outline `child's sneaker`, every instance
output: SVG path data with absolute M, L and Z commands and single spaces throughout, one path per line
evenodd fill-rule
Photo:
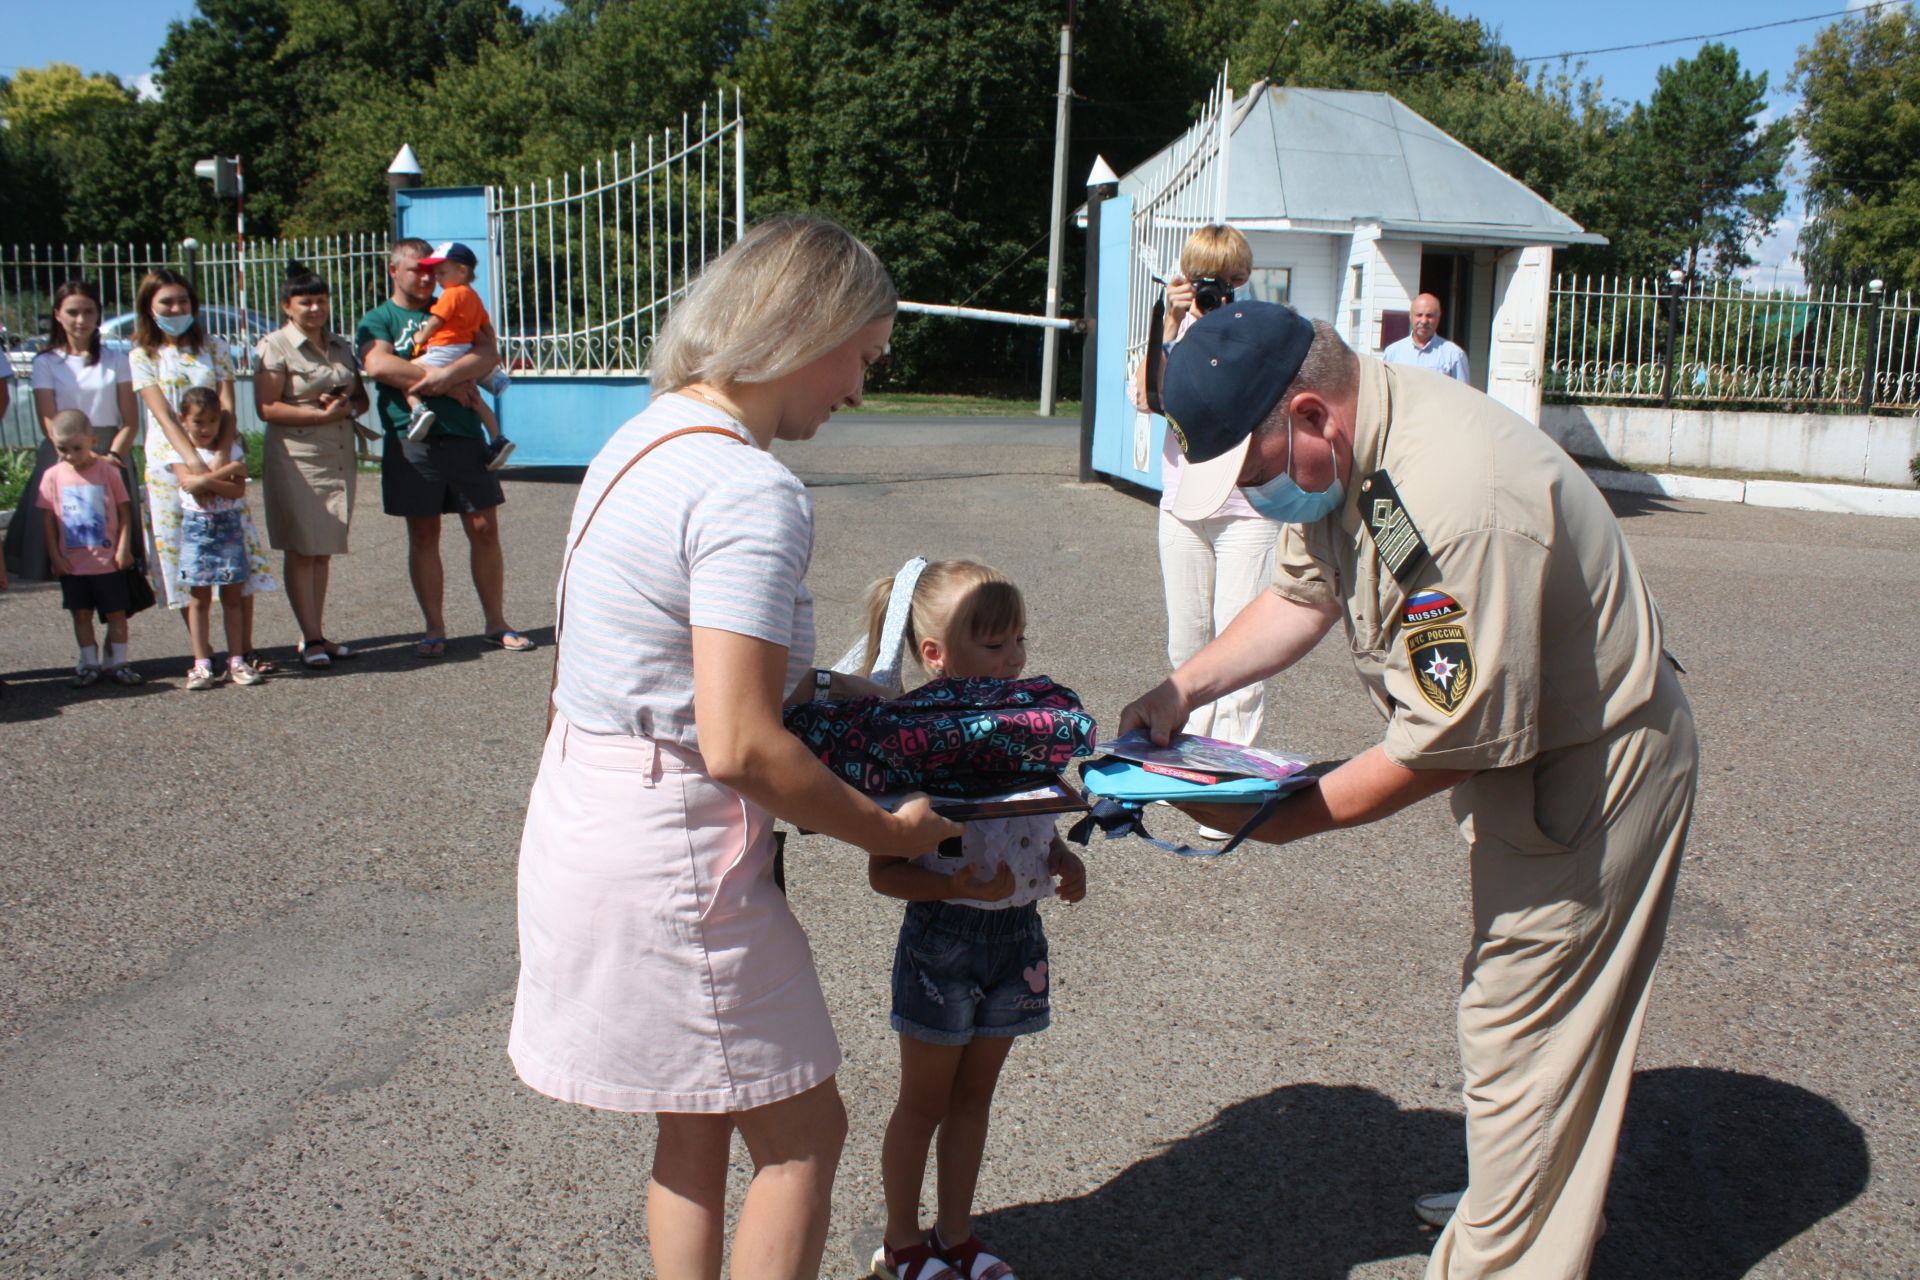
M 195 661 L 189 670 L 186 687 L 190 690 L 203 690 L 213 688 L 217 681 L 212 665 L 210 661 Z
M 100 680 L 102 673 L 102 669 L 96 665 L 83 664 L 76 665 L 73 675 L 69 681 L 70 687 L 77 689 L 89 687 Z
M 406 433 L 406 439 L 410 441 L 419 441 L 425 437 L 435 422 L 436 415 L 423 404 L 413 408 Z
M 237 655 L 229 657 L 228 670 L 234 683 L 238 685 L 252 685 L 264 682 L 265 677 L 242 656 Z
M 486 448 L 487 455 L 486 470 L 498 470 L 504 466 L 515 448 L 514 443 L 504 437 L 489 441 Z
M 144 677 L 128 663 L 107 669 L 107 675 L 118 684 L 129 687 L 138 686 L 144 684 Z

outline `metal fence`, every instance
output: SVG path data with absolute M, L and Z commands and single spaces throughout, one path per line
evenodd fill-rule
M 495 322 L 508 367 L 518 373 L 634 373 L 646 367 L 651 343 L 672 306 L 707 261 L 743 232 L 745 224 L 745 140 L 739 98 L 722 93 L 680 126 L 554 181 L 489 190 L 496 286 Z
M 1908 292 L 1886 294 L 1880 288 L 1815 290 L 1806 295 L 1748 289 L 1737 282 L 1660 281 L 1561 276 L 1553 284 L 1544 393 L 1568 401 L 1648 401 L 1709 406 L 1870 411 L 1920 407 L 1920 300 Z
M 1145 351 L 1153 302 L 1160 296 L 1162 282 L 1178 269 L 1181 248 L 1192 232 L 1205 224 L 1223 222 L 1227 174 L 1229 116 L 1235 104 L 1225 65 L 1198 119 L 1166 152 L 1134 196 L 1128 264 L 1131 304 L 1128 311 L 1127 356 L 1129 371 Z
M 387 297 L 385 234 L 199 243 L 192 240 L 170 244 L 0 245 L 0 342 L 15 373 L 14 403 L 0 427 L 0 445 L 29 445 L 38 441 L 28 380 L 32 356 L 46 344 L 54 294 L 63 282 L 78 280 L 93 284 L 102 296 L 102 342 L 121 350 L 131 349 L 135 303 L 140 279 L 158 266 L 184 271 L 196 284 L 204 327 L 229 343 L 240 375 L 249 375 L 257 340 L 283 323 L 277 292 L 289 261 L 298 261 L 329 280 L 334 329 L 349 333 L 357 318 Z

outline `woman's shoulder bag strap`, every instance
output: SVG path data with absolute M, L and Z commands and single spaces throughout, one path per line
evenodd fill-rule
M 564 614 L 568 577 L 573 556 L 602 505 L 624 476 L 655 448 L 678 437 L 696 434 L 716 434 L 743 443 L 737 433 L 721 428 L 708 426 L 682 428 L 665 434 L 648 443 L 626 462 L 607 485 L 583 522 L 568 549 L 561 576 L 555 629 L 553 669 L 550 678 L 546 723 L 549 731 L 555 709 L 554 694 L 557 684 L 559 649 L 564 627 Z

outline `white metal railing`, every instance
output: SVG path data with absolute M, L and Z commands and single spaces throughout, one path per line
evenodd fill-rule
M 739 95 L 722 93 L 672 130 L 555 180 L 489 190 L 496 297 L 494 317 L 508 367 L 516 373 L 636 373 L 647 366 L 651 344 L 668 312 L 706 262 L 742 233 L 745 223 L 745 142 Z
M 384 234 L 251 239 L 242 247 L 238 241 L 105 244 L 36 244 L 0 246 L 0 341 L 16 374 L 14 405 L 0 429 L 0 445 L 24 445 L 37 441 L 26 378 L 33 354 L 45 345 L 54 293 L 65 281 L 78 280 L 93 284 L 101 295 L 103 340 L 112 347 L 130 349 L 139 281 L 152 269 L 166 267 L 186 273 L 196 284 L 204 327 L 230 344 L 241 375 L 249 374 L 258 338 L 283 323 L 277 295 L 289 261 L 297 260 L 329 281 L 334 329 L 350 335 L 356 320 L 386 297 L 386 239 Z
M 1920 406 L 1920 300 L 1905 292 L 1886 294 L 1875 288 L 1822 288 L 1803 294 L 1752 290 L 1736 281 L 1656 281 L 1562 275 L 1551 293 L 1546 393 L 1567 400 L 1652 399 L 1724 404 L 1905 408 Z
M 1227 136 L 1234 102 L 1225 64 L 1199 118 L 1168 150 L 1134 197 L 1126 269 L 1130 275 L 1126 363 L 1130 371 L 1145 351 L 1153 303 L 1159 296 L 1163 281 L 1177 269 L 1180 253 L 1188 236 L 1202 225 L 1224 222 L 1227 179 Z

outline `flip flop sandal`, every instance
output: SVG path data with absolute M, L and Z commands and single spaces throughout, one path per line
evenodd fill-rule
M 896 1251 L 883 1244 L 872 1257 L 871 1275 L 879 1280 L 961 1280 L 960 1276 L 936 1253 L 930 1243 L 922 1243 Z
M 244 660 L 259 674 L 268 675 L 278 672 L 279 668 L 277 664 L 257 651 L 250 651 L 243 655 Z
M 511 652 L 529 652 L 538 648 L 537 644 L 516 631 L 510 629 L 486 634 L 482 637 L 485 642 L 498 648 Z M 509 643 L 510 639 L 519 643 Z
M 436 659 L 444 657 L 446 652 L 446 637 L 437 635 L 426 635 L 416 642 L 413 648 L 414 657 L 422 659 Z

